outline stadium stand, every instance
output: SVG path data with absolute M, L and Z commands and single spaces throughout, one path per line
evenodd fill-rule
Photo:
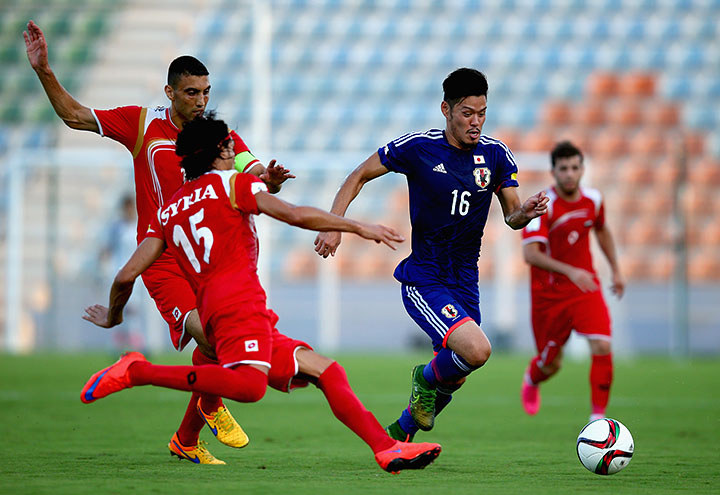
M 284 189 L 288 199 L 327 207 L 344 174 L 357 163 L 291 163 L 294 154 L 354 152 L 365 156 L 404 132 L 442 126 L 440 81 L 458 65 L 483 69 L 490 81 L 489 110 L 485 133 L 501 138 L 515 151 L 547 153 L 554 141 L 570 137 L 588 152 L 588 185 L 597 185 L 606 194 L 611 222 L 619 227 L 621 257 L 632 280 L 665 280 L 673 263 L 648 264 L 647 258 L 667 259 L 672 249 L 668 228 L 672 212 L 672 196 L 680 175 L 675 163 L 678 142 L 684 142 L 689 184 L 684 199 L 690 218 L 691 275 L 697 280 L 718 282 L 717 229 L 707 228 L 720 212 L 720 81 L 716 47 L 720 42 L 720 1 L 616 0 L 585 2 L 570 0 L 458 1 L 272 0 L 272 45 L 270 50 L 272 102 L 269 151 L 290 157 L 285 164 L 298 171 L 298 178 Z M 52 42 L 53 65 L 63 84 L 87 104 L 164 103 L 159 89 L 167 62 L 180 51 L 195 54 L 209 65 L 213 87 L 212 106 L 245 136 L 250 132 L 253 97 L 251 82 L 253 24 L 251 2 L 203 1 L 159 2 L 151 8 L 136 0 L 55 0 L 49 3 L 17 0 L 0 5 L 0 60 L 4 67 L 0 85 L 0 155 L 55 146 L 84 146 L 89 139 L 63 130 L 26 62 L 20 34 L 29 17 L 39 22 Z M 403 180 L 383 181 L 371 198 L 359 198 L 352 211 L 361 218 L 384 219 L 406 229 L 406 207 Z M 396 258 L 366 246 L 347 244 L 342 255 L 341 271 L 366 278 L 388 278 Z M 290 279 L 315 275 L 318 263 L 312 261 L 312 238 L 278 229 L 273 234 L 289 249 L 287 263 L 272 265 Z M 550 184 L 546 171 L 528 170 L 519 163 L 524 194 Z M 83 204 L 106 214 L 119 192 L 86 199 Z M 479 261 L 483 278 L 493 277 L 494 253 L 488 248 Z M 111 174 L 98 188 L 108 191 L 121 174 Z M 489 225 L 486 242 L 491 243 L 501 226 Z M 101 216 L 76 230 L 92 229 L 104 220 Z M 31 191 L 28 195 L 44 205 L 45 195 Z M 5 207 L 4 188 L 0 194 L 0 209 Z M 95 139 L 92 146 L 113 146 Z M 25 244 L 44 244 L 37 237 Z M 90 240 L 90 234 L 68 234 Z M 522 265 L 515 275 L 527 276 Z

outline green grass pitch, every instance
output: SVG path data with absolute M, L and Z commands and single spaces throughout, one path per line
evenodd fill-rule
M 367 447 L 332 416 L 321 392 L 311 386 L 288 395 L 271 390 L 259 404 L 227 404 L 252 438 L 247 448 L 236 451 L 218 443 L 205 429 L 201 436 L 215 455 L 229 464 L 225 466 L 197 466 L 170 456 L 166 446 L 184 413 L 188 394 L 149 386 L 125 391 L 86 406 L 79 401 L 79 391 L 91 373 L 115 360 L 107 355 L 38 355 L 24 356 L 0 355 L 0 422 L 5 455 L 0 465 L 0 494 L 158 493 L 325 494 L 423 493 L 472 494 L 602 494 L 720 493 L 720 360 L 701 359 L 679 362 L 656 357 L 616 362 L 615 381 L 608 414 L 629 426 L 636 443 L 635 455 L 626 470 L 605 478 L 586 471 L 575 456 L 575 438 L 588 417 L 588 362 L 567 362 L 559 375 L 542 388 L 543 404 L 537 417 L 526 417 L 519 402 L 519 385 L 527 358 L 495 354 L 484 368 L 474 374 L 437 421 L 433 432 L 417 434 L 416 440 L 441 442 L 444 450 L 440 457 L 424 471 L 407 471 L 394 476 L 380 470 Z M 428 360 L 426 355 L 338 355 L 357 394 L 384 425 L 395 419 L 409 394 L 409 373 L 414 364 Z M 177 356 L 157 356 L 152 359 L 159 364 L 189 363 L 189 353 Z

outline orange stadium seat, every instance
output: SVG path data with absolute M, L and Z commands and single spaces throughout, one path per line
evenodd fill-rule
M 649 278 L 651 273 L 650 268 L 650 263 L 647 252 L 643 249 L 635 252 L 631 251 L 622 253 L 620 256 L 620 265 L 626 277 L 630 280 L 645 280 Z
M 720 161 L 709 156 L 706 156 L 701 158 L 689 160 L 688 169 L 688 181 L 694 184 L 702 184 L 712 186 L 720 186 Z M 715 191 L 716 196 L 720 191 Z
M 705 137 L 703 133 L 697 132 L 686 132 L 684 135 L 684 139 L 685 151 L 688 156 L 698 156 L 702 155 L 705 151 Z
M 648 278 L 654 281 L 659 282 L 667 281 L 672 276 L 674 265 L 674 256 L 672 250 L 668 248 L 663 248 L 652 254 L 652 262 L 648 264 L 647 270 L 648 272 Z
M 564 126 L 569 124 L 571 120 L 571 112 L 570 105 L 564 101 L 552 101 L 545 104 L 541 112 L 540 120 L 543 125 L 556 126 Z
M 608 72 L 595 72 L 587 79 L 587 94 L 592 97 L 605 98 L 617 96 L 619 87 L 617 74 Z
M 591 100 L 584 102 L 573 109 L 573 113 L 571 117 L 573 123 L 580 126 L 593 128 L 604 126 L 607 122 L 605 103 L 598 100 Z
M 622 98 L 613 101 L 608 110 L 608 123 L 612 125 L 626 127 L 635 127 L 641 124 L 643 120 L 643 112 L 641 107 L 634 99 L 626 98 Z
M 628 148 L 628 140 L 625 131 L 612 128 L 609 128 L 600 130 L 595 134 L 592 147 L 592 155 L 603 158 L 619 158 L 627 152 Z
M 651 164 L 647 159 L 636 157 L 631 157 L 630 159 L 619 162 L 617 168 L 618 172 L 616 178 L 619 179 L 622 184 L 641 187 L 651 182 L 653 177 L 653 169 Z
M 586 127 L 581 125 L 571 125 L 563 130 L 562 133 L 557 136 L 558 140 L 568 140 L 577 146 L 586 154 L 590 151 L 592 143 L 592 131 Z
M 520 141 L 518 149 L 523 151 L 542 152 L 549 152 L 553 147 L 556 141 L 555 137 L 552 132 L 542 128 L 535 128 L 526 133 Z
M 297 279 L 310 278 L 316 276 L 317 270 L 317 263 L 316 258 L 319 258 L 315 252 L 305 246 L 299 246 L 292 249 L 286 254 L 283 272 L 285 277 L 292 280 Z
M 656 78 L 653 74 L 639 72 L 625 74 L 618 80 L 618 93 L 623 96 L 638 98 L 649 98 L 655 96 L 656 84 Z
M 719 222 L 713 218 L 713 219 L 709 221 L 699 234 L 699 244 L 707 248 L 720 246 L 720 222 Z
M 720 281 L 720 250 L 715 246 L 709 248 L 705 247 L 695 250 L 690 254 L 688 272 L 691 282 L 715 282 Z
M 677 127 L 680 122 L 680 111 L 678 105 L 667 102 L 662 102 L 653 100 L 647 107 L 644 116 L 644 122 L 649 125 L 664 128 L 668 128 Z
M 520 133 L 518 130 L 509 128 L 500 128 L 492 132 L 492 136 L 507 145 L 510 150 L 514 150 L 518 149 L 520 138 Z
M 630 153 L 634 155 L 645 156 L 656 156 L 667 153 L 668 149 L 665 133 L 655 128 L 644 127 L 635 132 L 630 141 Z

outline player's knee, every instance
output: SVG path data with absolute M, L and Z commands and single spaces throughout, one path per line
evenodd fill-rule
M 558 357 L 551 362 L 546 364 L 541 368 L 544 373 L 549 376 L 553 375 L 559 371 L 562 365 L 562 359 Z
M 227 395 L 227 398 L 240 402 L 248 403 L 260 401 L 264 396 L 266 392 L 268 383 L 268 376 L 260 370 L 250 367 L 242 367 L 235 376 L 230 387 L 231 389 Z
M 466 355 L 467 356 L 463 356 L 467 363 L 474 368 L 482 367 L 488 360 L 492 351 L 491 344 L 486 340 L 475 343 Z
M 611 353 L 611 346 L 610 342 L 606 340 L 595 339 L 590 341 L 591 351 L 592 355 L 606 355 Z

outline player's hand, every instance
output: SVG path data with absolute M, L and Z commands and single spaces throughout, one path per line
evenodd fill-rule
M 373 240 L 377 243 L 383 243 L 390 247 L 391 249 L 396 250 L 395 243 L 403 242 L 406 239 L 391 228 L 377 224 L 367 224 L 360 222 L 360 228 L 357 233 L 362 237 L 369 240 Z
M 619 299 L 621 299 L 624 293 L 625 289 L 625 281 L 623 277 L 619 272 L 614 272 L 612 279 L 612 284 L 610 288 L 611 292 Z
M 334 256 L 337 249 L 341 242 L 341 232 L 320 232 L 317 236 L 314 242 L 316 252 L 325 259 L 330 255 Z
M 543 215 L 547 212 L 549 199 L 546 195 L 545 191 L 541 191 L 528 198 L 524 203 L 522 207 L 524 213 L 529 220 Z
M 122 316 L 119 321 L 113 322 L 109 321 L 109 308 L 98 304 L 85 308 L 85 315 L 82 316 L 83 319 L 103 328 L 110 328 L 119 324 L 122 323 Z
M 27 31 L 23 31 L 23 35 L 26 47 L 27 56 L 31 66 L 34 69 L 42 68 L 48 66 L 48 47 L 42 31 L 32 20 L 27 23 Z
M 575 268 L 568 274 L 568 278 L 583 292 L 592 292 L 600 289 L 595 281 L 594 276 L 591 272 L 585 270 L 580 268 Z
M 290 171 L 280 164 L 277 164 L 276 160 L 272 159 L 264 172 L 258 177 L 268 185 L 280 186 L 284 182 L 289 179 L 296 178 Z

